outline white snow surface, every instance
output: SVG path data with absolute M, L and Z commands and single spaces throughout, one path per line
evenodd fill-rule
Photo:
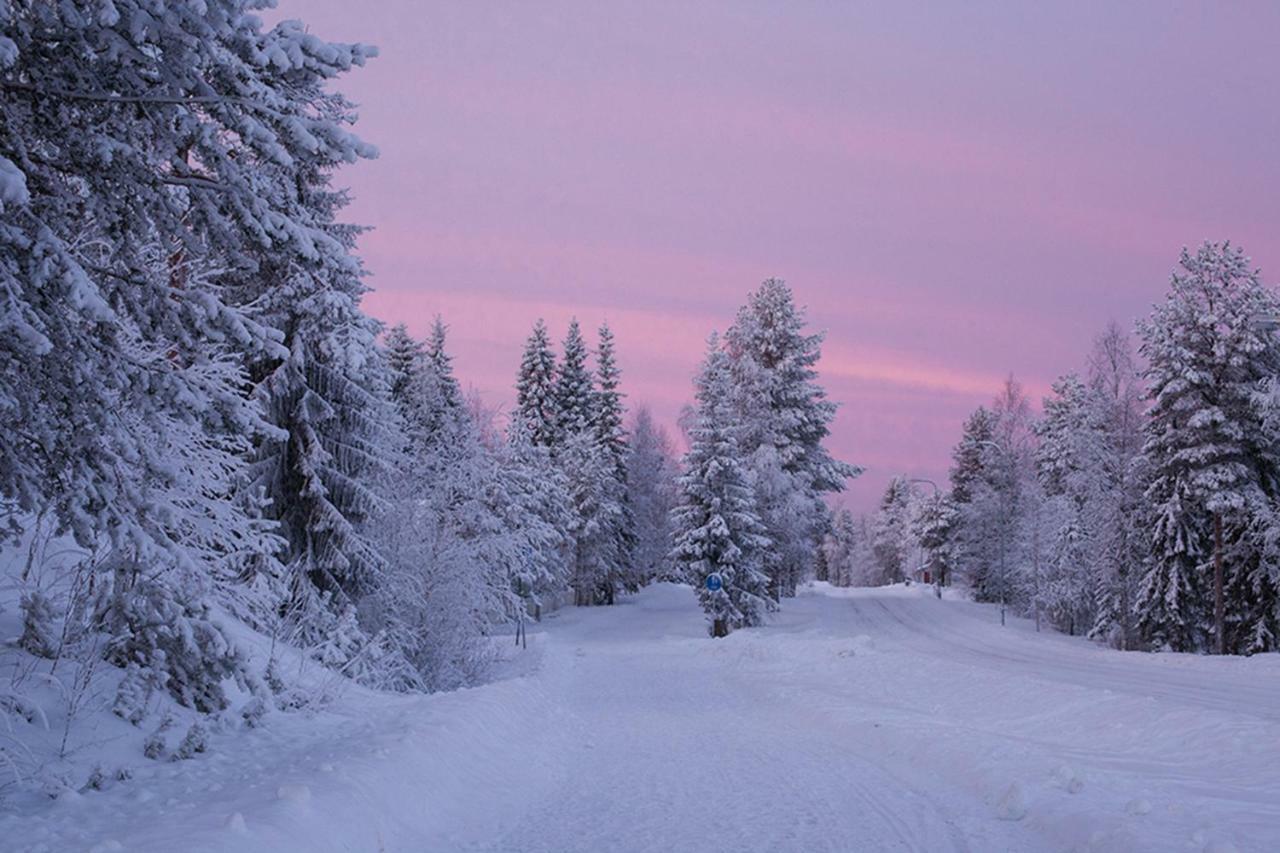
M 0 817 L 0 847 L 7 851 L 655 851 L 1271 851 L 1280 850 L 1280 655 L 1230 659 L 1115 652 L 1076 638 L 1037 633 L 1022 619 L 1002 629 L 992 608 L 952 599 L 938 601 L 920 586 L 869 590 L 805 589 L 767 626 L 711 641 L 689 588 L 666 584 L 652 587 L 614 607 L 570 610 L 545 621 L 497 681 L 482 687 L 431 696 L 393 697 L 352 689 L 319 714 L 272 714 L 258 730 L 212 736 L 210 753 L 179 763 L 145 762 L 132 780 Z

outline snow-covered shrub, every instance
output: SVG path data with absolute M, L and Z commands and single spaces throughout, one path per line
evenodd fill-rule
M 101 764 L 97 764 L 92 769 L 83 790 L 101 790 L 105 788 L 108 781 L 108 777 Z
M 167 740 L 165 736 L 166 732 L 172 728 L 174 721 L 172 715 L 166 714 L 161 720 L 157 727 L 145 740 L 143 746 L 143 752 L 146 758 L 153 760 L 158 760 L 164 757 L 168 752 Z
M 18 642 L 19 647 L 35 656 L 52 659 L 56 656 L 59 643 L 55 626 L 56 612 L 52 602 L 47 595 L 37 589 L 22 595 L 20 606 L 22 613 L 23 632 Z
M 112 709 L 117 716 L 137 726 L 147 714 L 147 706 L 152 694 L 155 679 L 137 663 L 129 663 L 126 667 L 126 672 L 119 684 Z
M 208 733 L 201 720 L 196 720 L 190 727 L 172 756 L 172 761 L 186 760 L 206 751 L 208 747 Z
M 248 688 L 245 658 L 218 624 L 210 619 L 208 606 L 192 594 L 180 592 L 157 580 L 141 579 L 128 589 L 117 588 L 108 597 L 99 621 L 110 637 L 105 656 L 114 665 L 126 667 L 132 664 L 152 678 L 182 705 L 206 713 L 223 710 L 228 704 L 224 682 L 233 680 Z
M 241 717 L 244 723 L 247 728 L 255 728 L 259 726 L 269 709 L 266 701 L 260 696 L 255 696 L 240 710 Z

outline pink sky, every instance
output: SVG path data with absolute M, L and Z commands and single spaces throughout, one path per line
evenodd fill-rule
M 446 317 L 460 377 L 495 404 L 508 405 L 523 338 L 539 316 L 560 336 L 572 315 L 591 328 L 607 318 L 617 334 L 626 392 L 670 424 L 691 393 L 690 380 L 709 330 L 727 326 L 748 292 L 767 276 L 784 277 L 827 337 L 821 379 L 841 408 L 830 443 L 839 456 L 869 469 L 848 491 L 852 508 L 868 509 L 894 473 L 943 479 L 963 417 L 993 396 L 1010 369 L 1039 397 L 1056 375 L 1081 366 L 1092 336 L 1113 317 L 1128 326 L 1160 298 L 1181 245 L 1228 237 L 1243 245 L 1271 282 L 1280 266 L 1280 63 L 1275 59 L 1280 7 L 1270 3 L 998 3 L 914 4 L 900 3 L 423 3 L 406 0 L 280 0 L 280 15 L 301 17 L 323 38 L 377 44 L 382 55 L 340 85 L 360 106 L 359 130 L 382 154 L 340 176 L 355 194 L 349 218 L 375 228 L 359 244 L 372 275 L 368 311 L 421 335 L 437 311 Z

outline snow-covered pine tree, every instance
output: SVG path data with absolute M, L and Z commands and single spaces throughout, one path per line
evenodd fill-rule
M 641 406 L 634 411 L 630 427 L 631 441 L 627 487 L 628 502 L 635 522 L 636 544 L 632 554 L 632 563 L 642 585 L 654 579 L 668 579 L 673 577 L 670 555 L 671 547 L 671 513 L 676 501 L 676 480 L 679 474 L 677 459 L 670 439 L 663 427 L 654 421 L 648 407 Z
M 558 433 L 565 437 L 582 432 L 591 432 L 596 422 L 596 395 L 593 385 L 592 373 L 587 364 L 588 350 L 576 318 L 571 320 L 563 344 L 562 357 L 556 373 L 554 389 L 554 404 Z
M 691 430 L 691 446 L 683 461 L 684 472 L 679 481 L 680 502 L 672 513 L 675 545 L 671 556 L 688 582 L 694 585 L 700 602 L 707 615 L 712 636 L 725 636 L 731 629 L 761 624 L 772 603 L 768 590 L 769 579 L 760 568 L 762 553 L 771 543 L 755 510 L 753 495 L 736 438 L 737 414 L 730 402 L 731 373 L 728 357 L 713 334 L 708 341 L 708 353 L 697 378 L 697 416 Z M 709 591 L 706 579 L 714 573 L 721 580 L 721 588 Z
M 594 397 L 593 411 L 595 439 L 598 445 L 612 464 L 614 484 L 610 491 L 618 505 L 616 516 L 617 523 L 612 535 L 617 539 L 615 575 L 617 587 L 630 592 L 638 590 L 645 580 L 634 559 L 636 544 L 636 525 L 628 487 L 630 450 L 626 431 L 623 425 L 624 409 L 620 387 L 620 370 L 617 363 L 613 333 L 607 323 L 600 325 L 596 362 L 597 386 Z
M 620 561 L 619 542 L 616 532 L 621 524 L 621 504 L 611 460 L 595 440 L 594 434 L 588 430 L 568 433 L 557 457 L 567 479 L 572 516 L 570 526 L 573 549 L 572 585 L 575 593 L 575 603 L 580 606 L 612 603 L 617 592 Z
M 865 583 L 862 573 L 863 566 L 859 564 L 858 556 L 859 544 L 859 532 L 857 524 L 852 514 L 847 508 L 841 507 L 835 514 L 830 532 L 824 539 L 824 550 L 828 568 L 828 580 L 833 586 L 846 587 Z
M 955 505 L 948 494 L 938 493 L 927 498 L 921 502 L 912 520 L 914 535 L 924 553 L 925 561 L 933 577 L 933 582 L 939 586 L 948 586 L 955 566 L 955 528 L 959 521 Z
M 510 426 L 508 444 L 500 459 L 500 472 L 506 483 L 506 492 L 509 498 L 505 511 L 508 528 L 519 542 L 520 564 L 515 579 L 515 591 L 539 617 L 546 599 L 553 598 L 569 587 L 572 546 L 570 531 L 573 525 L 573 511 L 570 501 L 568 478 L 552 458 L 548 448 L 534 444 L 528 431 L 520 421 L 514 420 Z
M 993 441 L 995 436 L 995 416 L 987 407 L 981 406 L 966 419 L 962 429 L 962 436 L 952 455 L 953 463 L 950 473 L 951 493 L 952 501 L 958 505 L 969 504 L 973 499 L 976 486 L 980 483 L 991 481 L 989 450 L 986 443 Z
M 265 253 L 287 260 L 346 259 L 347 250 L 299 197 L 299 175 L 373 153 L 344 128 L 352 119 L 346 101 L 326 89 L 331 80 L 371 55 L 364 47 L 324 43 L 294 21 L 263 31 L 255 4 L 232 0 L 162 5 L 120 0 L 87 14 L 77 5 L 7 5 L 0 65 L 5 93 L 0 106 L 0 286 L 5 294 L 0 337 L 0 490 L 26 510 L 51 509 L 84 546 L 113 545 L 110 575 L 97 589 L 106 608 L 95 624 L 119 626 L 166 596 L 184 601 L 173 613 L 172 630 L 200 638 L 201 597 L 251 564 L 268 573 L 278 541 L 254 511 L 262 496 L 237 490 L 249 439 L 274 432 L 243 395 L 245 362 L 285 358 L 287 351 L 237 284 L 256 275 Z M 216 671 L 227 659 L 214 641 L 204 668 L 201 642 L 179 661 L 174 654 L 129 653 L 167 666 Z
M 995 436 L 996 417 L 986 406 L 980 406 L 964 422 L 961 439 L 952 452 L 953 464 L 950 470 L 951 499 L 956 511 L 956 522 L 952 528 L 951 548 L 956 560 L 955 568 L 983 599 L 990 600 L 990 594 L 984 591 L 995 573 L 994 564 L 998 557 L 994 542 L 994 507 L 990 499 L 998 478 L 997 456 L 993 448 Z
M 441 315 L 437 315 L 433 322 L 429 339 L 425 348 L 425 355 L 429 367 L 439 388 L 441 408 L 454 417 L 466 408 L 461 386 L 453 372 L 452 358 L 446 348 L 447 328 Z
M 521 610 L 540 579 L 536 574 L 550 557 L 529 553 L 530 546 L 548 544 L 556 534 L 538 527 L 541 516 L 523 514 L 532 498 L 524 492 L 541 486 L 539 512 L 554 512 L 553 477 L 530 483 L 526 469 L 515 460 L 499 459 L 482 442 L 452 371 L 443 322 L 438 322 L 420 358 L 406 359 L 401 393 L 393 397 L 410 439 L 404 458 L 388 481 L 392 497 L 378 524 L 379 544 L 389 564 L 383 579 L 361 608 L 361 623 L 387 637 L 412 667 L 410 677 L 391 682 L 389 686 L 446 689 L 476 682 L 491 658 L 485 636 L 500 621 L 521 618 Z
M 1028 488 L 1035 481 L 1033 460 L 1034 442 L 1030 405 L 1020 384 L 1010 375 L 989 409 L 980 408 L 966 422 L 963 436 L 954 453 L 955 465 L 952 470 L 952 497 L 958 512 L 956 547 L 958 566 L 965 574 L 978 600 L 997 601 L 1022 609 L 1032 589 L 1022 569 L 1033 561 L 1020 559 L 1030 502 Z
M 913 566 L 911 562 L 916 547 L 911 522 L 915 509 L 915 495 L 910 483 L 903 477 L 893 477 L 882 497 L 873 522 L 872 549 L 878 572 L 878 583 L 882 585 L 897 583 L 910 576 Z
M 1099 408 L 1090 389 L 1076 374 L 1067 374 L 1052 384 L 1053 395 L 1043 401 L 1043 416 L 1035 426 L 1039 442 L 1034 455 L 1041 494 L 1031 529 L 1032 565 L 1037 574 L 1032 580 L 1037 615 L 1043 610 L 1058 629 L 1074 634 L 1089 630 L 1096 618 L 1094 595 L 1097 584 L 1094 572 L 1096 534 L 1090 523 L 1095 519 L 1087 510 L 1102 488 L 1098 470 L 1101 450 L 1101 437 L 1095 419 Z
M 438 314 L 433 323 L 430 337 L 425 348 L 424 374 L 432 404 L 429 415 L 425 420 L 424 440 L 438 459 L 447 459 L 455 452 L 479 453 L 484 450 L 476 425 L 470 414 L 460 384 L 453 371 L 452 359 L 446 350 L 447 327 Z
M 861 472 L 855 467 L 833 459 L 824 444 L 837 408 L 816 381 L 822 334 L 806 334 L 804 311 L 796 306 L 790 289 L 780 279 L 768 279 L 748 299 L 724 339 L 735 377 L 730 392 L 743 429 L 739 439 L 744 456 L 759 481 L 755 486 L 766 529 L 778 548 L 769 567 L 774 595 L 794 595 L 797 584 L 810 573 L 818 539 L 827 524 L 827 509 L 821 495 L 842 490 L 846 480 Z
M 1273 533 L 1274 508 L 1280 476 L 1280 448 L 1273 422 L 1274 398 L 1265 393 L 1280 372 L 1280 344 L 1269 326 L 1280 313 L 1280 300 L 1261 281 L 1241 249 L 1226 243 L 1205 243 L 1194 254 L 1184 249 L 1167 298 L 1140 327 L 1151 404 L 1143 453 L 1151 478 L 1146 494 L 1154 516 L 1151 560 L 1140 587 L 1137 605 L 1140 631 L 1150 644 L 1162 648 L 1240 653 L 1275 649 L 1278 635 L 1277 581 L 1264 556 Z
M 619 481 L 626 482 L 628 448 L 626 431 L 623 425 L 624 410 L 620 385 L 620 370 L 617 363 L 614 336 L 608 324 L 604 322 L 598 330 L 598 346 L 596 352 L 596 378 L 597 384 L 592 411 L 596 440 L 617 468 Z
M 398 405 L 403 405 L 410 393 L 409 389 L 420 372 L 421 364 L 426 355 L 424 345 L 410 335 L 404 322 L 393 326 L 385 333 L 383 341 L 384 358 L 390 377 L 388 388 L 392 398 Z
M 291 568 L 290 605 L 302 642 L 319 641 L 316 607 L 324 599 L 340 613 L 373 587 L 386 564 L 367 528 L 382 499 L 378 489 L 388 457 L 397 451 L 398 436 L 387 427 L 393 420 L 375 345 L 377 325 L 358 310 L 358 282 L 351 282 L 342 289 L 314 280 L 315 293 L 291 302 L 287 356 L 264 378 L 255 392 L 278 436 L 263 442 L 252 465 L 252 486 L 262 488 L 271 500 L 270 512 L 288 543 L 287 562 Z
M 525 426 L 532 442 L 536 445 L 555 449 L 559 443 L 558 416 L 555 399 L 556 363 L 547 329 L 543 320 L 539 318 L 526 342 L 516 383 L 517 395 L 517 416 Z

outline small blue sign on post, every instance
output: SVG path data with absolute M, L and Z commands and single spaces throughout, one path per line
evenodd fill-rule
M 723 586 L 723 581 L 721 575 L 718 573 L 712 573 L 707 576 L 705 583 L 706 589 L 711 592 L 716 592 L 721 590 Z

